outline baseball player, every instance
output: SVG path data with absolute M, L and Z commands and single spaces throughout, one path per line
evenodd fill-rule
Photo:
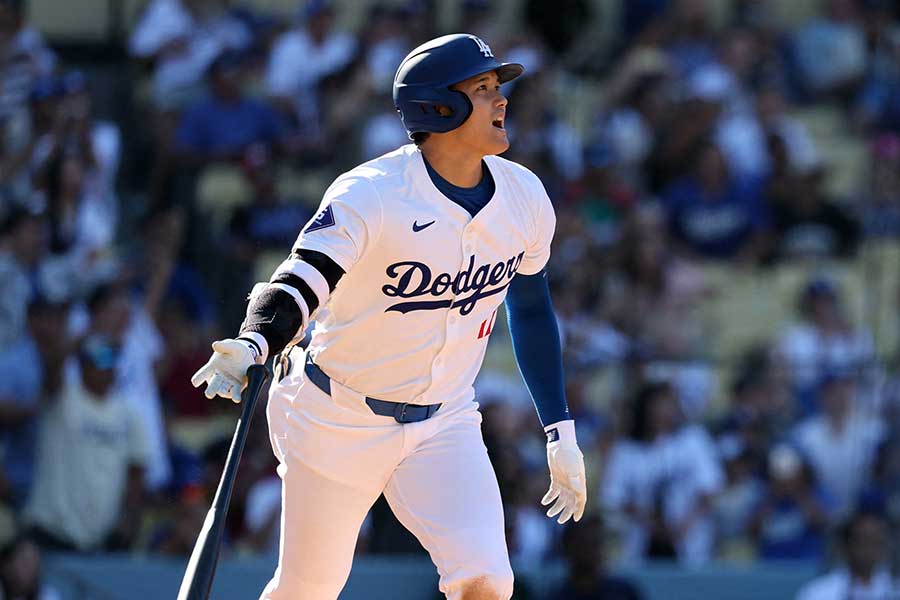
M 499 86 L 523 73 L 523 65 L 498 62 L 485 42 L 473 35 L 458 34 L 439 37 L 413 50 L 402 62 L 394 78 L 393 99 L 413 143 L 365 163 L 338 177 L 326 191 L 318 213 L 301 231 L 289 257 L 275 271 L 269 282 L 255 285 L 238 338 L 214 342 L 212 359 L 191 378 L 196 387 L 206 382 L 206 396 L 239 399 L 247 367 L 279 353 L 267 408 L 270 436 L 282 482 L 281 538 L 278 568 L 260 598 L 271 600 L 335 600 L 347 579 L 360 526 L 373 503 L 383 493 L 399 521 L 419 539 L 438 568 L 441 591 L 452 600 L 509 599 L 514 591 L 498 484 L 483 442 L 473 389 L 500 303 L 505 299 L 516 358 L 546 433 L 551 487 L 542 502 L 560 523 L 582 517 L 586 496 L 584 464 L 565 401 L 559 338 L 544 271 L 555 226 L 553 207 L 539 179 L 526 168 L 496 156 L 510 146 L 504 126 L 506 103 Z M 307 349 L 297 345 L 311 320 L 316 320 Z

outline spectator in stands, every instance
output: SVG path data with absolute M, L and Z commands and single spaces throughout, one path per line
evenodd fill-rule
M 109 338 L 96 334 L 88 337 L 80 344 L 77 354 L 78 374 L 65 377 L 60 374 L 64 364 L 46 365 L 47 375 L 59 381 L 59 388 L 48 391 L 39 440 L 34 488 L 25 510 L 25 521 L 30 524 L 39 543 L 47 548 L 76 550 L 127 549 L 134 540 L 140 524 L 144 467 L 147 457 L 147 445 L 136 414 L 114 388 L 116 366 L 120 358 L 120 349 Z
M 869 484 L 861 494 L 858 504 L 859 509 L 882 511 L 889 522 L 889 528 L 895 531 L 900 527 L 900 437 L 894 433 L 879 446 L 873 467 L 872 477 Z
M 94 105 L 90 92 L 88 78 L 80 71 L 69 71 L 61 77 L 59 83 L 61 96 L 59 110 L 72 122 L 73 138 L 78 141 L 81 151 L 87 158 L 87 171 L 85 179 L 85 186 L 88 194 L 101 198 L 111 205 L 107 210 L 116 211 L 118 203 L 116 192 L 117 175 L 121 156 L 121 134 L 118 126 L 111 121 L 97 118 L 94 112 Z
M 880 130 L 900 134 L 900 29 L 895 25 L 884 30 L 878 40 L 881 45 L 872 61 L 864 84 L 856 100 L 854 117 L 859 129 L 863 131 Z
M 720 150 L 710 141 L 700 147 L 695 156 L 693 173 L 670 186 L 663 194 L 663 201 L 668 213 L 670 228 L 675 239 L 690 256 L 703 259 L 732 260 L 744 265 L 756 265 L 765 252 L 768 244 L 769 216 L 761 195 L 761 186 L 758 180 L 735 179 L 730 173 Z
M 853 510 L 865 485 L 869 483 L 876 452 L 885 437 L 885 425 L 878 415 L 868 414 L 858 406 L 855 376 L 850 372 L 833 371 L 826 375 L 819 389 L 820 412 L 801 422 L 793 433 L 795 443 L 811 466 L 821 486 L 834 502 L 834 515 L 841 519 Z
M 840 538 L 845 560 L 845 564 L 805 585 L 798 593 L 796 600 L 841 600 L 892 599 L 900 596 L 900 585 L 893 579 L 888 566 L 888 551 L 887 524 L 882 514 L 870 512 L 857 512 L 850 517 L 842 528 Z
M 291 246 L 296 238 L 299 224 L 306 223 L 312 215 L 314 207 L 296 198 L 285 198 L 280 195 L 276 185 L 276 166 L 270 152 L 265 146 L 258 144 L 248 147 L 241 162 L 242 171 L 252 190 L 251 204 L 236 209 L 230 220 L 228 246 L 239 264 L 242 271 L 249 275 L 255 260 L 263 253 L 276 251 L 284 255 L 284 249 Z M 251 288 L 253 282 L 247 279 Z
M 25 336 L 0 351 L 0 445 L 3 457 L 3 471 L 0 477 L 3 499 L 18 508 L 25 502 L 32 486 L 38 427 L 45 388 L 53 388 L 58 382 L 53 381 L 52 373 L 47 373 L 47 365 L 57 364 L 71 352 L 69 339 L 63 332 L 67 330 L 68 302 L 37 295 L 28 306 L 27 332 Z
M 717 555 L 724 559 L 753 556 L 750 529 L 752 518 L 763 496 L 764 487 L 762 482 L 755 472 L 755 456 L 737 435 L 728 435 L 721 437 L 718 444 L 726 478 L 726 482 L 722 491 L 714 500 L 714 513 L 716 529 Z
M 602 520 L 597 516 L 589 516 L 576 526 L 565 527 L 562 537 L 562 548 L 567 561 L 568 572 L 566 579 L 558 589 L 549 596 L 549 600 L 640 600 L 644 597 L 639 588 L 626 579 L 610 576 L 605 572 L 603 550 L 604 540 Z
M 552 70 L 545 68 L 531 73 L 514 87 L 510 100 L 510 108 L 507 119 L 509 134 L 514 141 L 506 155 L 512 160 L 526 164 L 542 177 L 545 186 L 553 188 L 557 177 L 569 182 L 580 177 L 583 169 L 582 142 L 578 133 L 554 112 L 550 100 Z
M 264 144 L 278 151 L 286 148 L 289 143 L 289 132 L 286 124 L 277 111 L 263 101 L 247 96 L 242 87 L 244 82 L 248 56 L 244 53 L 233 51 L 224 53 L 214 60 L 208 71 L 208 77 L 211 93 L 208 97 L 189 106 L 182 115 L 177 134 L 176 149 L 190 165 L 201 166 L 214 162 L 239 162 L 249 147 L 255 144 Z
M 825 554 L 825 532 L 831 507 L 829 499 L 816 482 L 812 469 L 804 463 L 801 455 L 792 447 L 785 445 L 777 445 L 770 450 L 767 472 L 766 490 L 753 518 L 751 529 L 756 538 L 759 558 L 766 560 L 794 559 L 821 560 Z
M 673 256 L 666 225 L 666 216 L 659 205 L 646 203 L 637 207 L 631 212 L 624 225 L 622 238 L 618 246 L 618 269 L 611 274 L 604 288 L 605 311 L 621 331 L 627 335 L 646 355 L 661 359 L 688 360 L 703 356 L 707 341 L 706 333 L 695 310 L 697 303 L 711 292 L 700 272 L 685 261 Z
M 842 207 L 826 199 L 822 188 L 826 172 L 823 168 L 819 167 L 797 174 L 792 194 L 771 206 L 774 235 L 773 252 L 777 260 L 827 259 L 848 258 L 854 254 L 859 240 L 859 228 L 857 223 Z
M 768 84 L 758 91 L 755 98 L 748 98 L 749 106 L 725 116 L 717 128 L 716 139 L 735 174 L 742 177 L 761 178 L 777 173 L 779 167 L 792 171 L 808 171 L 818 159 L 816 146 L 807 129 L 800 121 L 789 114 L 787 102 L 780 88 L 772 84 Z M 781 155 L 773 156 L 770 137 L 775 135 L 781 144 Z
M 716 53 L 714 42 L 712 4 L 703 0 L 675 0 L 670 2 L 669 27 L 669 37 L 667 50 L 677 74 L 681 77 L 688 77 L 701 67 L 715 61 Z
M 260 479 L 250 487 L 247 496 L 244 517 L 245 536 L 243 541 L 245 545 L 254 551 L 271 556 L 277 556 L 279 547 L 281 504 L 281 479 L 274 473 L 269 476 Z
M 218 55 L 227 50 L 246 50 L 253 42 L 252 33 L 245 23 L 228 12 L 226 0 L 152 0 L 145 8 L 131 35 L 129 49 L 132 56 L 155 63 L 153 94 L 154 103 L 161 110 L 177 109 L 198 96 L 202 88 L 203 74 Z
M 0 347 L 5 347 L 21 337 L 25 333 L 27 307 L 34 293 L 34 282 L 40 279 L 40 271 L 47 254 L 47 219 L 43 216 L 21 207 L 12 207 L 0 222 L 0 280 L 3 284 L 3 293 L 0 297 Z
M 0 116 L 7 118 L 13 116 L 24 108 L 32 82 L 35 77 L 51 75 L 58 60 L 39 32 L 27 24 L 24 0 L 3 0 L 0 4 L 0 57 L 0 71 L 3 83 L 0 95 Z
M 865 74 L 867 56 L 865 34 L 863 30 L 856 0 L 827 0 L 824 14 L 805 23 L 794 32 L 791 41 L 791 49 L 796 66 L 800 89 L 811 99 L 833 94 L 846 99 L 851 96 Z
M 92 190 L 86 186 L 86 178 L 89 172 L 91 157 L 80 150 L 64 150 L 60 147 L 50 155 L 44 167 L 41 186 L 46 197 L 50 231 L 50 251 L 66 264 L 70 272 L 69 276 L 81 287 L 88 286 L 107 266 L 108 253 L 115 238 L 118 221 L 118 207 L 114 197 L 104 196 L 100 189 Z
M 303 23 L 283 34 L 275 41 L 267 64 L 266 83 L 267 91 L 284 113 L 290 115 L 298 125 L 300 134 L 306 144 L 313 142 L 321 143 L 324 133 L 320 127 L 320 108 L 317 89 L 322 80 L 341 71 L 349 65 L 357 54 L 357 41 L 351 34 L 335 30 L 333 26 L 334 12 L 330 0 L 307 0 L 302 13 Z
M 611 107 L 608 115 L 604 115 L 598 136 L 608 141 L 610 154 L 621 167 L 627 181 L 634 187 L 645 185 L 644 178 L 641 168 L 653 149 L 659 129 L 664 122 L 669 108 L 668 86 L 670 82 L 662 72 L 665 62 L 660 59 L 638 59 L 636 51 L 626 58 L 610 85 L 618 85 L 622 102 Z
M 741 449 L 740 453 L 750 460 L 752 473 L 759 478 L 765 475 L 769 452 L 774 440 L 786 434 L 795 417 L 790 392 L 779 378 L 768 347 L 761 346 L 752 349 L 742 358 L 731 386 L 731 394 L 728 402 L 729 410 L 718 429 L 721 433 L 720 442 L 733 445 Z
M 62 597 L 54 587 L 44 581 L 41 550 L 32 538 L 25 534 L 19 534 L 0 548 L 0 600 L 62 600 Z
M 870 367 L 874 351 L 872 334 L 864 329 L 855 327 L 849 320 L 841 303 L 836 285 L 826 278 L 814 278 L 808 282 L 799 295 L 798 308 L 799 321 L 784 328 L 783 332 L 776 341 L 775 351 L 778 361 L 786 371 L 796 396 L 807 411 L 814 407 L 811 395 L 829 370 L 846 371 L 856 369 L 861 371 Z
M 89 333 L 98 334 L 109 340 L 119 349 L 120 355 L 114 366 L 116 370 L 116 391 L 139 417 L 139 422 L 147 449 L 146 487 L 150 490 L 160 489 L 166 485 L 171 475 L 171 467 L 167 452 L 161 403 L 155 373 L 156 364 L 166 349 L 155 322 L 156 309 L 152 305 L 154 294 L 153 288 L 160 285 L 149 276 L 146 283 L 148 289 L 142 299 L 134 299 L 124 281 L 112 280 L 101 284 L 93 290 L 88 300 L 90 327 Z M 166 260 L 161 252 L 157 257 Z
M 865 182 L 855 204 L 858 208 L 858 212 L 863 232 L 867 237 L 886 240 L 900 238 L 900 134 L 885 133 L 875 137 L 870 144 L 869 163 L 865 178 Z
M 644 558 L 677 558 L 689 564 L 701 564 L 710 558 L 713 544 L 712 500 L 723 484 L 723 476 L 715 447 L 706 432 L 701 427 L 680 425 L 677 401 L 670 385 L 661 382 L 642 385 L 632 400 L 632 416 L 628 438 L 617 441 L 611 450 L 602 485 L 603 504 L 607 509 L 624 513 L 627 524 L 622 554 L 623 560 L 633 562 Z

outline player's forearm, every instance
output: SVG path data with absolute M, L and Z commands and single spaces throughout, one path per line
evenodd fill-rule
M 263 358 L 280 352 L 297 337 L 302 335 L 316 311 L 325 302 L 344 273 L 336 263 L 322 253 L 311 251 L 297 250 L 279 266 L 268 283 L 262 285 L 251 294 L 246 317 L 240 329 L 240 337 L 253 343 Z
M 517 275 L 510 286 L 506 302 L 509 328 L 517 364 L 532 397 L 541 422 L 544 426 L 570 419 L 565 397 L 561 347 L 557 323 L 553 310 L 545 273 L 530 276 Z

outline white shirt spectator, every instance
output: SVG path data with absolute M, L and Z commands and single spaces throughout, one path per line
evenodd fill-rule
M 304 29 L 295 29 L 281 35 L 274 43 L 267 68 L 266 87 L 269 95 L 294 99 L 297 115 L 301 122 L 308 124 L 316 119 L 318 114 L 314 87 L 325 77 L 339 71 L 350 63 L 357 51 L 357 43 L 354 37 L 349 34 L 341 32 L 330 32 L 320 45 Z
M 807 584 L 798 592 L 796 600 L 894 600 L 900 597 L 900 587 L 891 577 L 890 573 L 886 570 L 875 572 L 868 583 L 852 579 L 848 571 L 843 568 L 820 577 Z
M 134 307 L 131 320 L 123 341 L 122 353 L 117 369 L 117 388 L 140 418 L 143 434 L 147 441 L 147 462 L 145 474 L 145 482 L 148 489 L 155 490 L 168 483 L 171 476 L 171 470 L 160 396 L 155 376 L 155 364 L 162 354 L 165 344 L 151 317 L 141 307 Z
M 843 515 L 852 510 L 871 470 L 877 447 L 886 434 L 884 423 L 876 418 L 855 412 L 849 415 L 842 430 L 836 431 L 826 416 L 822 414 L 814 416 L 800 423 L 794 431 L 795 440 L 814 470 L 818 480 L 830 497 L 834 499 L 837 516 Z
M 620 512 L 633 503 L 642 511 L 651 512 L 657 499 L 661 499 L 664 518 L 672 526 L 687 517 L 701 496 L 715 494 L 723 487 L 724 477 L 713 442 L 701 427 L 687 426 L 672 434 L 649 444 L 637 443 L 631 440 L 621 440 L 614 445 L 606 469 L 602 492 L 603 507 Z M 679 558 L 689 563 L 701 563 L 709 558 L 713 542 L 713 523 L 710 515 L 697 520 L 678 543 Z M 624 535 L 622 557 L 625 562 L 639 561 L 644 555 L 649 533 L 641 524 L 629 522 Z
M 277 555 L 279 547 L 280 532 L 281 496 L 281 480 L 277 475 L 261 479 L 252 485 L 247 495 L 244 520 L 245 527 L 249 533 L 254 535 L 258 534 L 274 520 L 275 525 L 270 533 L 266 545 L 262 550 L 266 554 Z
M 872 359 L 874 351 L 874 343 L 871 335 L 868 331 L 855 329 L 843 334 L 827 335 L 809 323 L 798 323 L 789 327 L 782 335 L 777 344 L 777 350 L 795 385 L 805 388 L 817 384 L 828 370 L 850 370 L 863 366 L 867 366 Z
M 179 105 L 187 100 L 191 91 L 201 83 L 207 68 L 219 54 L 226 50 L 247 48 L 252 42 L 252 33 L 243 22 L 223 12 L 213 14 L 199 20 L 187 10 L 179 0 L 153 0 L 143 13 L 132 34 L 129 45 L 132 55 L 143 58 L 157 57 L 157 66 L 154 78 L 154 98 L 157 105 L 166 108 Z
M 99 400 L 84 388 L 79 377 L 68 377 L 60 394 L 42 414 L 34 488 L 25 511 L 25 521 L 36 524 L 83 549 L 92 549 L 102 544 L 119 517 L 126 490 L 129 465 L 144 466 L 147 454 L 146 441 L 138 421 L 139 417 L 118 394 L 111 393 Z
M 767 174 L 771 168 L 766 132 L 755 114 L 748 112 L 741 112 L 726 117 L 718 124 L 715 134 L 716 143 L 720 147 L 734 172 L 746 177 L 761 177 Z M 818 163 L 818 156 L 815 145 L 806 128 L 802 123 L 785 115 L 778 119 L 773 132 L 783 139 L 791 167 L 798 172 L 805 172 Z

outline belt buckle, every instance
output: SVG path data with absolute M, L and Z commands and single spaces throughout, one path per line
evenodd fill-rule
M 400 403 L 395 406 L 394 411 L 394 417 L 397 422 L 404 423 L 411 422 L 406 419 L 407 410 L 409 403 Z

